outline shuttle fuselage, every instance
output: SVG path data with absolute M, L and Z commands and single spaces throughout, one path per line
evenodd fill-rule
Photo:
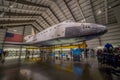
M 26 43 L 30 44 L 34 44 L 38 46 L 47 45 L 54 45 L 72 43 L 83 41 L 92 39 L 104 34 L 106 32 L 107 32 L 106 26 L 96 24 L 92 23 L 85 23 L 69 22 L 63 22 L 58 24 L 57 24 L 44 30 L 33 36 L 28 36 L 26 42 Z

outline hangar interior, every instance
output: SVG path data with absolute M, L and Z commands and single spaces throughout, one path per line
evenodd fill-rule
M 1 22 L 0 27 L 1 27 L 0 32 L 1 35 L 0 38 L 1 43 L 2 41 L 4 42 L 6 32 L 11 32 L 24 35 L 24 36 L 31 35 L 32 33 L 32 29 L 34 29 L 34 32 L 37 33 L 47 28 L 64 21 L 69 20 L 82 23 L 94 23 L 101 24 L 107 26 L 108 30 L 108 32 L 104 35 L 98 38 L 88 41 L 87 42 L 88 47 L 90 48 L 103 47 L 106 43 L 110 43 L 114 45 L 115 46 L 119 46 L 120 44 L 119 29 L 120 31 L 119 24 L 120 23 L 119 16 L 119 11 L 120 5 L 119 7 L 120 1 L 118 0 L 76 0 L 20 0 L 22 1 L 16 0 L 0 0 L 1 1 L 0 4 L 1 5 L 0 10 L 0 24 Z M 9 48 L 13 47 L 13 48 L 17 47 L 19 48 L 21 46 L 5 45 L 4 44 L 4 48 Z M 1 49 L 3 45 L 0 45 Z
M 106 43 L 110 43 L 111 44 L 115 47 L 120 47 L 120 14 L 120 0 L 0 0 L 0 42 L 2 42 L 2 44 L 0 44 L 0 49 L 6 50 L 10 52 L 9 56 L 6 57 L 6 59 L 18 59 L 25 58 L 26 52 L 27 49 L 34 52 L 31 53 L 31 57 L 33 58 L 33 55 L 38 57 L 40 54 L 40 49 L 32 46 L 26 47 L 27 46 L 17 45 L 8 45 L 4 44 L 6 41 L 6 33 L 11 33 L 18 34 L 23 36 L 22 41 L 23 42 L 25 42 L 24 37 L 28 36 L 29 35 L 37 34 L 37 33 L 42 31 L 56 24 L 69 20 L 74 22 L 85 23 L 94 23 L 103 25 L 107 27 L 108 31 L 103 35 L 94 39 L 86 41 L 87 47 L 88 48 L 97 50 L 98 49 L 104 48 L 104 46 Z M 78 42 L 80 43 L 74 43 L 71 45 L 74 45 L 82 43 L 83 42 Z M 65 49 L 67 52 L 68 53 L 70 52 L 70 48 L 69 49 Z M 16 53 L 22 53 L 15 57 Z M 60 48 L 60 50 L 63 49 L 64 52 L 64 47 L 62 48 Z M 71 44 L 66 45 L 70 47 L 70 46 Z
M 31 29 L 33 28 L 36 32 L 37 33 L 51 26 L 64 21 L 67 20 L 71 20 L 77 22 L 95 23 L 99 24 L 106 25 L 108 29 L 108 31 L 105 35 L 100 37 L 100 38 L 89 41 L 87 41 L 88 46 L 92 47 L 96 47 L 102 45 L 103 45 L 108 42 L 109 44 L 109 42 L 114 45 L 118 45 L 120 44 L 119 39 L 119 7 L 119 0 L 99 0 L 101 1 L 95 0 L 20 0 L 22 1 L 16 0 L 1 0 L 0 5 L 1 5 L 0 10 L 1 14 L 0 23 L 1 21 L 0 27 L 4 29 L 1 29 L 1 41 L 4 41 L 4 35 L 6 31 L 4 28 L 8 28 L 7 32 L 12 32 L 20 34 L 22 34 L 24 30 L 23 30 L 24 28 L 23 27 L 25 26 L 25 36 L 29 34 L 31 34 Z M 102 42 L 99 42 L 100 41 Z

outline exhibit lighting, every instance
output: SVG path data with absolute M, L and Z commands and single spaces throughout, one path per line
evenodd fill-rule
M 99 15 L 103 12 L 100 10 L 99 10 L 97 11 L 97 15 Z
M 14 3 L 10 5 L 9 8 L 13 8 L 15 4 Z
M 17 1 L 18 0 L 14 0 L 16 1 L 11 5 L 8 7 L 13 8 L 15 4 Z
M 98 46 L 97 49 L 103 49 L 105 47 L 103 46 Z
M 109 10 L 111 7 L 112 6 L 108 6 Z
M 64 51 L 69 51 L 71 49 L 67 48 L 66 49 L 62 49 L 63 52 Z M 55 49 L 55 51 L 60 51 L 61 49 Z
M 11 5 L 10 8 L 13 8 L 15 6 Z
M 82 23 L 85 22 L 85 19 L 82 19 L 81 21 Z
M 18 30 L 13 30 L 15 32 Z

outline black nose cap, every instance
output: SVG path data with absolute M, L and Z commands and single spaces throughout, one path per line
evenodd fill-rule
M 109 31 L 106 29 L 102 32 L 105 33 Z
M 96 34 L 101 35 L 102 35 L 106 33 L 108 30 L 106 29 L 102 31 Z

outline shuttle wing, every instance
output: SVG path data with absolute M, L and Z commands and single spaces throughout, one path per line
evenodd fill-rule
M 0 44 L 9 45 L 15 45 L 28 46 L 34 46 L 38 47 L 47 46 L 51 46 L 47 43 L 42 42 L 36 43 L 28 42 L 30 43 L 24 42 L 0 42 Z
M 20 42 L 0 42 L 0 44 L 11 45 L 18 45 L 31 46 L 32 44 L 32 43 Z

